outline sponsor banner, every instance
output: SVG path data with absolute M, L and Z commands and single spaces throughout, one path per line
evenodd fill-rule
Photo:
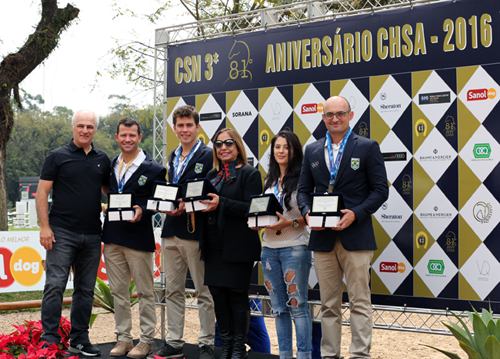
M 438 244 L 434 243 L 421 259 L 415 267 L 416 274 L 417 273 L 434 296 L 438 296 L 441 292 L 448 284 L 458 271 L 457 267 L 453 263 Z M 417 291 L 422 288 L 416 288 Z
M 43 290 L 45 279 L 45 249 L 40 245 L 39 232 L 35 231 L 11 231 L 7 232 L 0 232 L 0 290 L 3 292 L 15 292 L 20 291 Z M 72 288 L 72 281 L 68 280 L 68 288 Z
M 475 175 L 483 182 L 490 174 L 493 169 L 497 166 L 500 161 L 500 146 L 492 134 L 482 126 L 477 129 L 477 130 L 470 138 L 460 153 L 460 155 L 467 165 L 473 170 Z
M 420 94 L 419 97 L 419 105 L 439 104 L 440 103 L 450 103 L 450 91 L 445 91 L 447 92 L 428 93 Z
M 200 121 L 206 121 L 217 120 L 221 120 L 222 118 L 222 114 L 221 112 L 218 112 L 214 113 L 201 113 L 200 116 Z
M 405 152 L 384 152 L 383 155 L 384 161 L 406 161 L 407 159 L 407 153 Z
M 393 238 L 401 229 L 411 216 L 412 212 L 397 190 L 393 185 L 389 189 L 389 198 L 379 209 L 373 216 L 374 216 L 388 234 Z
M 497 104 L 500 98 L 497 94 L 500 85 L 482 68 L 480 66 L 471 77 L 465 86 L 458 95 L 458 97 L 471 113 L 482 123 L 488 115 Z
M 168 83 L 167 88 L 169 97 L 279 86 L 295 83 L 307 83 L 338 79 L 383 75 L 390 71 L 394 73 L 477 65 L 486 59 L 490 62 L 498 61 L 499 54 L 492 42 L 500 36 L 498 4 L 496 0 L 481 1 L 480 11 L 475 1 L 445 2 L 338 18 L 331 20 L 305 24 L 295 28 L 287 27 L 177 45 L 169 47 Z M 493 96 L 492 87 L 478 87 L 473 89 L 467 89 L 467 97 L 476 102 L 482 102 Z M 380 107 L 380 111 L 396 111 L 401 104 L 389 101 Z M 438 103 L 447 99 L 428 91 Z
M 10 231 L 6 232 L 0 232 L 0 292 L 36 291 L 43 290 L 45 282 L 45 267 L 46 251 L 40 244 L 39 231 Z M 161 229 L 157 228 L 155 231 L 156 248 L 155 253 L 154 274 L 155 280 L 159 280 L 161 269 Z M 107 282 L 106 270 L 101 248 L 101 258 L 98 270 L 98 277 Z M 70 272 L 66 288 L 69 289 L 73 288 L 73 273 Z
M 372 268 L 382 280 L 384 284 L 391 293 L 394 293 L 401 284 L 412 272 L 412 266 L 394 243 L 391 242 L 373 264 Z
M 482 243 L 478 248 L 469 258 L 460 270 L 462 274 L 480 297 L 482 300 L 486 300 L 489 293 L 497 286 L 500 281 L 500 276 L 494 275 L 500 271 L 500 264 L 487 247 Z

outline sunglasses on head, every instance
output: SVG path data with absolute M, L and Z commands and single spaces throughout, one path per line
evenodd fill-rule
M 235 140 L 233 139 L 226 139 L 228 140 L 220 141 L 222 140 L 217 140 L 214 142 L 214 146 L 216 149 L 220 149 L 224 143 L 228 148 L 233 146 L 235 142 Z

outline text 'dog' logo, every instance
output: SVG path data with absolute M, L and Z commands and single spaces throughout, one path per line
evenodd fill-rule
M 427 268 L 428 267 L 429 274 L 443 274 L 445 269 L 445 266 L 443 260 L 429 260 L 428 264 Z
M 33 248 L 27 246 L 16 249 L 13 253 L 8 249 L 0 246 L 0 287 L 8 287 L 15 281 L 21 285 L 26 287 L 30 287 L 36 284 L 41 280 L 43 273 L 43 267 L 41 255 Z
M 490 203 L 486 203 L 481 201 L 475 204 L 473 208 L 473 215 L 475 219 L 479 222 L 483 224 L 488 223 L 491 218 L 492 214 L 492 206 Z
M 496 96 L 496 90 L 493 88 L 487 89 L 483 88 L 485 89 L 472 89 L 467 92 L 467 100 L 470 101 L 476 101 L 481 100 L 494 99 Z
M 381 262 L 380 265 L 380 272 L 391 273 L 404 273 L 406 269 L 406 267 L 404 263 L 390 262 Z

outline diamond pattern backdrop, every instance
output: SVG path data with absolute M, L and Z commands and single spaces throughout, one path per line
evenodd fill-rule
M 500 65 L 480 66 L 304 84 L 168 99 L 168 153 L 178 144 L 172 130 L 171 112 L 185 103 L 195 105 L 201 114 L 218 113 L 220 119 L 201 121 L 200 137 L 210 146 L 216 132 L 225 126 L 235 128 L 244 140 L 249 160 L 264 176 L 268 167 L 271 138 L 283 128 L 296 132 L 304 146 L 324 136 L 326 129 L 321 119 L 325 99 L 333 95 L 341 95 L 348 99 L 355 114 L 351 126 L 357 134 L 377 140 L 384 154 L 390 189 L 389 200 L 373 215 L 378 247 L 372 263 L 372 290 L 375 302 L 384 296 L 469 300 L 500 300 L 499 277 L 493 274 L 500 270 L 500 250 L 498 244 L 500 215 L 500 144 L 499 99 Z M 317 283 L 313 271 L 309 284 L 313 289 Z

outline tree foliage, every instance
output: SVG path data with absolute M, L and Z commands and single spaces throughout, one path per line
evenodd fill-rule
M 116 46 L 109 50 L 109 61 L 104 70 L 112 79 L 123 77 L 140 91 L 153 89 L 153 73 L 154 45 L 144 41 L 132 41 L 115 39 Z M 185 21 L 173 21 L 178 24 L 204 20 L 283 5 L 300 2 L 304 0 L 179 0 L 184 10 L 188 17 Z M 115 17 L 126 16 L 133 18 L 141 18 L 155 24 L 159 27 L 172 25 L 172 17 L 173 1 L 157 0 L 160 4 L 152 11 L 148 13 L 139 13 L 128 8 L 122 8 L 117 0 L 114 4 Z M 405 0 L 340 0 L 336 2 L 330 2 L 327 7 L 329 12 L 341 12 L 359 9 L 369 9 L 395 3 L 399 3 Z M 199 35 L 231 31 L 237 29 L 245 29 L 251 24 L 248 18 L 239 22 L 232 21 L 200 26 L 198 30 Z M 293 14 L 293 18 L 304 18 L 308 16 L 307 11 L 300 14 Z M 285 18 L 291 15 L 285 11 L 281 16 Z M 254 18 L 260 19 L 260 14 Z M 102 76 L 99 71 L 97 76 Z
M 73 136 L 71 125 L 73 111 L 65 107 L 59 106 L 50 111 L 42 111 L 38 105 L 43 104 L 43 100 L 40 95 L 34 96 L 25 93 L 22 101 L 28 109 L 14 110 L 14 117 L 16 125 L 11 134 L 11 138 L 7 146 L 6 178 L 7 196 L 10 209 L 19 199 L 19 177 L 39 176 L 46 155 L 52 150 L 68 143 Z M 107 153 L 110 158 L 120 153 L 120 148 L 114 137 L 118 121 L 124 117 L 141 118 L 141 131 L 143 138 L 140 147 L 152 154 L 152 138 L 153 134 L 152 123 L 152 111 L 151 107 L 138 108 L 130 105 L 130 100 L 124 96 L 111 95 L 112 104 L 110 108 L 110 112 L 107 116 L 100 118 L 99 125 L 93 141 L 94 145 Z
M 58 8 L 57 0 L 41 0 L 42 9 L 40 20 L 35 30 L 17 52 L 9 54 L 0 62 L 0 230 L 7 230 L 7 213 L 5 167 L 7 156 L 7 145 L 14 127 L 14 115 L 11 102 L 12 96 L 20 108 L 19 84 L 39 65 L 47 58 L 58 45 L 60 35 L 64 30 L 79 14 L 79 9 L 69 4 L 64 8 Z M 6 13 L 1 15 L 8 16 Z

